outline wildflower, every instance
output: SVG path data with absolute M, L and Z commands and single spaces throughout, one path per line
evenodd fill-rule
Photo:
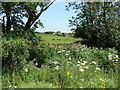
M 69 64 L 73 64 L 71 62 L 68 61 L 65 63 Z
M 107 88 L 105 86 L 101 86 L 101 88 Z
M 85 63 L 81 63 L 81 65 L 85 65 Z
M 110 60 L 112 60 L 112 55 L 113 54 L 109 53 L 108 58 Z
M 86 64 L 88 62 L 86 61 L 82 61 Z
M 100 68 L 96 68 L 96 70 L 102 70 Z
M 28 69 L 27 68 L 23 69 L 26 71 L 24 72 L 28 72 Z
M 106 83 L 106 81 L 100 78 L 100 80 L 102 83 L 101 88 L 106 88 L 105 81 Z
M 100 81 L 104 82 L 106 81 L 100 78 Z
M 53 62 L 54 64 L 58 64 L 58 62 Z
M 58 53 L 61 53 L 61 51 L 58 51 Z
M 8 86 L 11 87 L 12 87 L 12 85 Z
M 85 70 L 83 69 L 79 69 L 79 71 L 83 72 Z
M 59 70 L 59 66 L 57 66 L 56 65 L 55 70 Z
M 93 61 L 92 62 L 93 64 L 97 64 L 97 62 Z
M 77 62 L 80 63 L 80 61 Z
M 118 55 L 116 55 L 116 58 L 118 58 Z
M 86 66 L 84 68 L 88 69 L 90 67 Z
M 67 56 L 70 54 L 65 54 Z
M 69 50 L 68 52 L 70 52 Z
M 64 52 L 66 50 L 61 50 Z
M 71 58 L 68 59 L 71 60 Z
M 14 86 L 14 88 L 17 88 L 17 86 Z
M 84 81 L 84 79 L 79 79 L 82 81 Z
M 84 87 L 79 87 L 82 88 Z
M 80 64 L 77 64 L 77 66 L 80 66 Z
M 67 70 L 67 75 L 71 78 L 73 78 L 72 72 L 68 71 Z

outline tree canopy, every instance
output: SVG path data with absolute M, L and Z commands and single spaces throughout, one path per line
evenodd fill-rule
M 81 37 L 87 39 L 93 44 L 98 46 L 107 47 L 111 47 L 115 46 L 115 41 L 116 41 L 118 36 L 118 32 L 120 32 L 120 25 L 119 27 L 120 19 L 120 2 L 84 2 L 78 3 L 80 2 L 70 2 L 66 8 L 68 10 L 70 10 L 70 8 L 75 11 L 76 15 L 77 16 L 73 16 L 71 20 L 69 20 L 70 26 L 76 26 L 76 29 L 72 29 L 77 33 L 75 33 L 75 37 Z
M 39 20 L 38 20 L 42 13 L 48 9 L 53 3 L 55 0 L 51 2 L 52 1 L 47 0 L 49 1 L 43 2 L 2 2 L 2 18 L 0 19 L 2 22 L 2 26 L 3 32 L 9 32 L 12 28 L 14 32 L 15 31 L 18 31 L 22 29 L 23 30 L 27 31 L 31 29 L 32 26 L 32 29 L 38 28 L 37 27 L 38 24 L 43 27 L 44 27 L 41 21 Z M 27 18 L 27 19 L 26 23 L 23 18 Z M 38 8 L 40 9 L 37 9 Z

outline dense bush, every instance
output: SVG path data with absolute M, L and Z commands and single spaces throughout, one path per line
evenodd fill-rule
M 22 39 L 13 39 L 11 38 L 10 40 L 6 40 L 4 37 L 2 40 L 2 65 L 3 69 L 6 68 L 10 70 L 17 69 L 21 69 L 24 65 L 26 62 L 26 60 L 29 56 L 28 46 L 26 44 L 26 40 Z
M 28 32 L 24 32 L 25 35 L 21 35 L 24 33 L 22 32 L 11 32 L 9 33 L 5 33 L 3 34 L 2 43 L 3 44 L 2 47 L 2 63 L 3 69 L 7 70 L 7 69 L 12 71 L 14 69 L 20 69 L 24 67 L 28 61 L 32 61 L 34 58 L 34 60 L 36 59 L 35 63 L 36 62 L 37 62 L 39 67 L 40 65 L 41 67 L 41 64 L 45 63 L 45 59 L 48 58 L 49 54 L 47 49 L 46 46 L 40 44 L 41 40 L 40 38 L 35 36 L 34 33 Z
M 103 4 L 102 2 L 95 2 L 97 3 L 89 2 L 85 2 L 81 3 L 77 2 L 73 3 L 72 2 L 67 6 L 67 10 L 71 9 L 70 8 L 74 10 L 76 15 L 71 18 L 73 19 L 69 20 L 69 22 L 70 26 L 74 26 L 78 29 L 73 29 L 74 32 L 76 32 L 75 35 L 77 37 L 81 37 L 87 39 L 88 39 L 89 43 L 93 45 L 98 47 L 102 47 L 106 48 L 109 47 L 111 48 L 116 46 L 116 41 L 118 36 L 119 26 L 120 26 L 119 23 L 120 22 L 119 17 L 120 14 L 119 9 L 120 3 L 118 2 L 107 2 Z M 79 7 L 81 8 L 78 8 Z
M 120 30 L 119 33 L 117 34 L 119 34 L 116 41 L 116 49 L 117 49 L 119 53 L 119 58 L 120 56 Z
M 47 47 L 43 45 L 39 45 L 35 47 L 30 47 L 29 50 L 29 55 L 30 53 L 29 60 L 30 62 L 32 60 L 38 64 L 35 66 L 40 67 L 41 67 L 42 64 L 46 62 L 46 59 L 48 59 L 50 55 L 50 54 Z
M 38 37 L 36 37 L 33 31 L 15 31 L 17 32 L 10 31 L 12 32 L 7 33 L 9 32 L 4 32 L 3 37 L 8 40 L 11 38 L 19 38 L 17 39 L 21 38 L 25 39 L 31 42 L 31 44 L 38 45 L 40 43 L 41 39 L 41 37 L 36 36 Z

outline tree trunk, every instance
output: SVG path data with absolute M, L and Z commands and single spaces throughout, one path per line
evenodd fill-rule
M 6 14 L 7 19 L 6 26 L 6 30 L 8 33 L 11 29 L 11 24 L 10 15 L 11 11 L 7 11 Z
M 5 16 L 3 16 L 3 20 L 2 27 L 2 31 L 5 32 Z
M 39 15 L 35 15 L 30 12 L 29 11 L 28 9 L 29 14 L 29 17 L 27 22 L 24 28 L 24 30 L 28 31 L 30 28 L 41 15 L 44 11 L 45 11 L 52 5 L 55 0 L 53 1 L 48 5 L 46 7 L 42 8 L 38 14 Z

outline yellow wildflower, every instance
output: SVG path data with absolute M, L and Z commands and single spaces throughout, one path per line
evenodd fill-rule
M 105 86 L 101 86 L 101 88 L 107 88 Z
M 67 72 L 68 77 L 73 78 L 73 76 L 72 72 L 68 71 Z
M 106 82 L 106 81 L 100 78 L 100 81 L 105 82 Z

